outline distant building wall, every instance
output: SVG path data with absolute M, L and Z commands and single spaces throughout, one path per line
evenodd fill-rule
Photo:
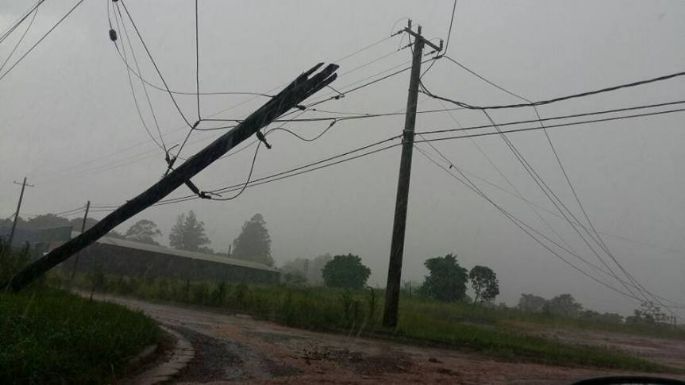
M 237 261 L 233 264 L 227 257 L 225 262 L 221 262 L 221 257 L 209 256 L 204 257 L 197 253 L 187 253 L 193 257 L 180 255 L 186 253 L 156 246 L 141 245 L 141 248 L 129 246 L 135 242 L 114 240 L 106 243 L 97 242 L 80 252 L 77 272 L 89 272 L 100 271 L 106 274 L 122 275 L 143 278 L 170 278 L 194 280 L 203 280 L 268 284 L 279 283 L 280 275 L 278 270 L 266 266 L 260 267 Z M 71 269 L 74 261 L 74 256 L 63 264 L 64 268 Z

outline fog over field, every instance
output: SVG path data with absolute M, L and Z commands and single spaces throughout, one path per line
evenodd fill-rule
M 13 216 L 21 187 L 12 183 L 26 177 L 35 187 L 26 189 L 21 217 L 76 209 L 91 200 L 93 218 L 103 218 L 108 206 L 121 204 L 160 179 L 167 168 L 163 153 L 148 136 L 137 113 L 125 67 L 108 35 L 108 13 L 104 1 L 87 1 L 6 76 L 0 74 L 0 219 Z M 685 1 L 526 1 L 504 2 L 458 1 L 447 54 L 495 83 L 530 100 L 548 99 L 650 78 L 685 70 Z M 452 2 L 444 0 L 404 1 L 204 1 L 199 4 L 199 72 L 201 92 L 275 92 L 318 61 L 341 65 L 333 88 L 343 92 L 367 81 L 381 71 L 409 67 L 411 55 L 406 34 L 379 41 L 404 27 L 409 16 L 433 42 L 447 38 Z M 585 210 L 613 255 L 647 290 L 676 302 L 685 303 L 685 172 L 685 116 L 683 112 L 548 129 L 550 138 Z M 246 220 L 261 212 L 272 238 L 272 252 L 277 266 L 298 257 L 312 258 L 325 253 L 359 255 L 372 270 L 370 285 L 385 287 L 397 185 L 400 146 L 382 152 L 298 176 L 249 188 L 233 201 L 192 200 L 150 208 L 117 228 L 122 232 L 140 218 L 152 219 L 163 230 L 165 243 L 178 214 L 193 210 L 204 223 L 214 251 L 226 251 Z M 423 281 L 425 259 L 455 252 L 463 266 L 488 265 L 499 275 L 501 295 L 496 299 L 514 305 L 522 292 L 549 297 L 568 292 L 587 308 L 628 314 L 639 305 L 576 271 L 533 240 L 485 200 L 414 151 L 402 280 Z M 499 135 L 431 143 L 456 166 L 460 167 L 492 200 L 523 221 L 601 268 L 601 263 L 526 172 Z M 181 0 L 130 1 L 126 3 L 170 89 L 195 92 L 195 3 Z M 401 134 L 405 115 L 398 114 L 371 119 L 341 120 L 317 141 L 304 142 L 282 131 L 269 135 L 270 150 L 260 147 L 252 178 L 258 178 Z M 542 118 L 685 100 L 685 79 L 679 78 L 538 107 Z M 479 106 L 521 102 L 445 59 L 439 59 L 421 80 L 436 95 Z M 316 107 L 323 110 L 366 114 L 404 112 L 409 75 L 407 71 Z M 508 134 L 514 145 L 581 222 L 586 223 L 542 130 Z M 204 191 L 245 182 L 255 152 L 253 146 L 215 163 L 192 180 Z M 242 119 L 268 99 L 247 95 L 202 95 L 202 117 Z M 166 147 L 181 143 L 188 129 L 166 93 L 149 88 L 150 96 Z M 490 124 L 481 111 L 458 110 L 448 113 L 420 113 L 416 125 L 417 132 Z M 50 0 L 42 6 L 25 40 L 33 43 L 71 7 L 74 0 Z M 0 31 L 27 11 L 26 1 L 1 0 Z M 489 115 L 498 123 L 537 118 L 531 108 L 492 110 Z M 180 156 L 192 155 L 226 130 L 194 132 Z M 329 126 L 328 121 L 291 122 L 284 126 L 310 139 Z M 178 95 L 179 108 L 193 121 L 197 119 L 197 101 L 193 95 Z M 154 138 L 159 138 L 139 83 L 134 84 L 145 121 Z M 145 77 L 162 84 L 139 44 L 135 51 Z M 420 94 L 418 111 L 450 108 L 455 106 Z M 622 286 L 570 255 L 561 255 L 605 283 Z M 18 35 L 0 45 L 0 64 L 10 52 Z M 424 142 L 416 146 L 447 167 L 445 161 Z M 335 95 L 335 90 L 325 89 L 308 101 Z M 326 116 L 324 112 L 307 111 L 301 118 Z M 187 196 L 190 190 L 182 186 L 171 197 Z M 672 308 L 683 322 L 685 308 Z M 14 55 L 19 56 L 31 45 L 25 44 Z M 204 121 L 207 129 L 222 124 Z

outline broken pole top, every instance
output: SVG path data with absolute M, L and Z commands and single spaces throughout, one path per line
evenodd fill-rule
M 19 291 L 46 272 L 106 234 L 117 226 L 165 197 L 240 143 L 292 108 L 297 106 L 306 99 L 331 83 L 336 79 L 338 65 L 330 64 L 317 73 L 324 63 L 319 63 L 299 76 L 281 91 L 234 128 L 191 157 L 178 167 L 152 186 L 115 210 L 85 232 L 54 249 L 29 265 L 17 274 L 7 283 L 0 283 L 0 286 L 12 291 Z

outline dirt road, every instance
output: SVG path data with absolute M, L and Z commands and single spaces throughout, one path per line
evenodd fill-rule
M 238 383 L 261 384 L 376 384 L 380 383 L 405 384 L 568 384 L 582 378 L 620 373 L 594 369 L 557 367 L 537 364 L 502 362 L 478 354 L 433 348 L 419 347 L 378 340 L 312 332 L 285 327 L 269 322 L 253 320 L 250 316 L 221 314 L 202 310 L 147 303 L 134 300 L 102 296 L 102 298 L 140 310 L 185 336 L 194 346 L 196 355 L 189 365 L 176 379 L 177 384 L 209 383 L 213 384 Z

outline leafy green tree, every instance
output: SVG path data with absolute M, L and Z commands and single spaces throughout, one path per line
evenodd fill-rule
M 580 314 L 582 310 L 582 305 L 577 302 L 570 294 L 562 294 L 547 301 L 544 307 L 544 312 L 548 314 L 568 318 L 577 318 Z
M 468 271 L 464 268 L 460 266 L 455 255 L 451 254 L 441 257 L 437 257 L 426 260 L 424 264 L 429 271 L 429 275 L 426 277 L 421 289 L 422 294 L 441 301 L 452 302 L 463 300 L 465 296 L 467 279 L 468 279 Z
M 360 289 L 365 286 L 371 271 L 367 266 L 363 265 L 361 258 L 358 256 L 349 254 L 347 255 L 337 255 L 325 265 L 322 271 L 323 280 L 327 287 L 332 287 L 352 289 Z
M 14 219 L 14 215 L 11 216 L 4 219 L 0 219 L 0 227 L 11 227 L 13 223 Z M 17 227 L 26 227 L 26 222 L 20 215 L 17 219 Z
M 662 311 L 660 306 L 651 301 L 643 301 L 639 309 L 634 310 L 634 315 L 626 318 L 626 323 L 638 323 L 653 324 L 664 323 L 668 321 L 668 315 Z
M 474 266 L 469 273 L 469 279 L 471 283 L 471 286 L 475 294 L 473 301 L 474 303 L 483 302 L 491 302 L 499 293 L 499 284 L 496 275 L 493 270 L 485 266 Z
M 271 240 L 262 215 L 257 212 L 250 220 L 245 222 L 243 226 L 240 234 L 233 242 L 233 251 L 231 255 L 232 258 L 247 260 L 265 264 L 269 266 L 273 266 L 273 260 L 271 254 Z
M 535 313 L 542 313 L 547 302 L 545 298 L 535 295 L 531 294 L 521 294 L 517 308 L 522 311 L 526 312 Z
M 153 221 L 147 219 L 143 219 L 138 221 L 130 227 L 125 234 L 124 237 L 126 239 L 144 243 L 159 245 L 155 238 L 161 236 L 162 234 L 158 227 Z
M 198 220 L 192 209 L 188 214 L 180 214 L 177 218 L 177 223 L 173 226 L 169 235 L 170 245 L 177 249 L 192 251 L 199 251 L 200 247 L 210 243 L 210 241 L 205 234 L 204 223 Z
M 44 215 L 39 215 L 30 219 L 26 222 L 27 227 L 35 229 L 43 228 L 62 227 L 66 227 L 71 225 L 69 220 L 66 218 L 58 216 L 54 214 L 42 214 Z

